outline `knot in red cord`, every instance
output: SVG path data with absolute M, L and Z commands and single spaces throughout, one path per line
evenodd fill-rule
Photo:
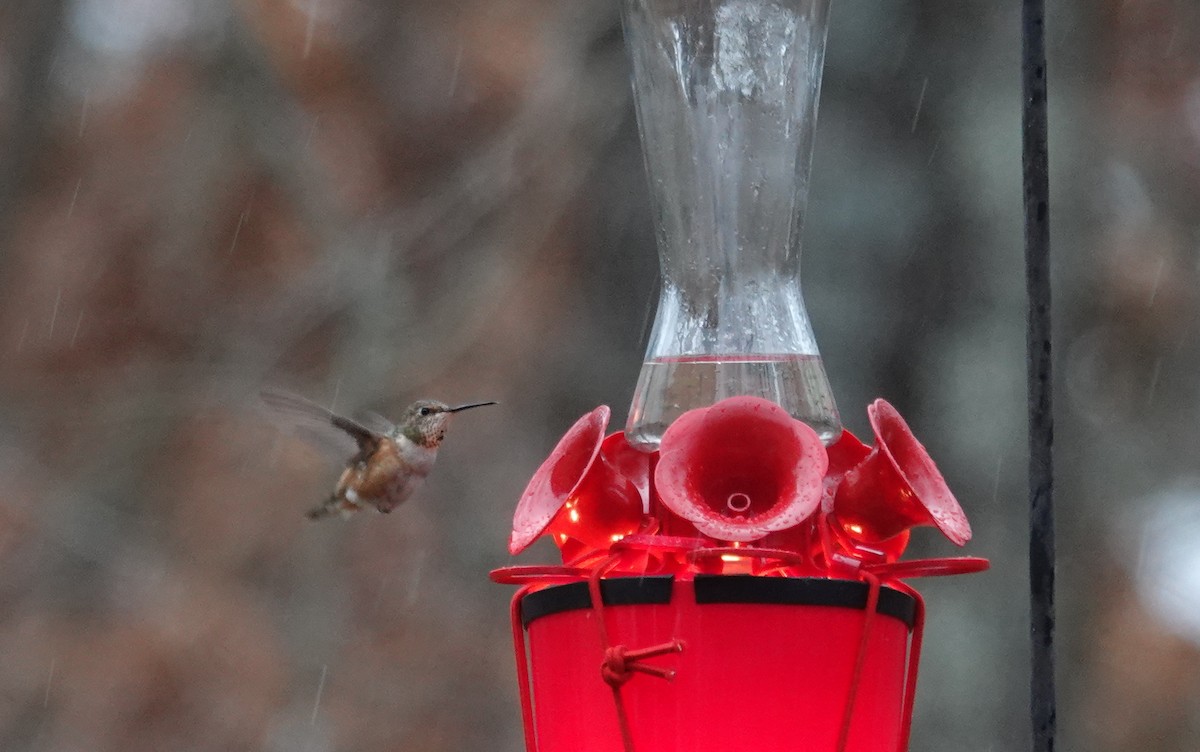
M 642 649 L 630 650 L 623 645 L 610 646 L 606 648 L 601 666 L 601 674 L 604 681 L 614 688 L 618 688 L 631 678 L 634 672 L 639 672 L 669 680 L 673 679 L 675 674 L 673 670 L 641 663 L 641 659 L 682 651 L 683 643 L 677 639 L 667 643 Z
M 605 682 L 614 687 L 619 687 L 632 678 L 632 670 L 628 667 L 625 645 L 609 646 L 605 651 L 604 657 L 601 667 L 601 674 Z

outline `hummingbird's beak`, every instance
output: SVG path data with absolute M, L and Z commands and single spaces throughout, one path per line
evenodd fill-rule
M 470 403 L 450 408 L 445 412 L 453 413 L 477 407 L 498 404 L 498 402 L 492 401 L 486 401 L 484 402 Z

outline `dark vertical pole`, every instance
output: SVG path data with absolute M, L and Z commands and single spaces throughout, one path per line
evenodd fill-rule
M 1056 722 L 1054 619 L 1055 544 L 1053 506 L 1053 440 L 1049 207 L 1047 89 L 1044 0 L 1023 0 L 1023 172 L 1027 292 L 1029 306 L 1027 327 L 1030 530 L 1029 565 L 1030 586 L 1031 690 L 1030 696 L 1033 752 L 1053 752 L 1055 744 Z

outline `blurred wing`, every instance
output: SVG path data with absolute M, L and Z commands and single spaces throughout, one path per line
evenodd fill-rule
M 379 435 L 386 435 L 391 433 L 395 428 L 393 423 L 383 416 L 371 411 L 363 411 L 355 414 L 355 419 L 360 425 L 373 432 Z
M 275 390 L 264 390 L 260 394 L 263 403 L 269 407 L 287 430 L 320 449 L 335 452 L 343 457 L 356 452 L 371 452 L 377 444 L 380 434 L 351 419 L 339 415 L 305 398 L 292 394 Z

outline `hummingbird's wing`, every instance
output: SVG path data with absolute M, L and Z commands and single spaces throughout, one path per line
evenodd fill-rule
M 260 397 L 264 403 L 278 414 L 287 418 L 293 431 L 328 448 L 332 440 L 339 442 L 339 453 L 344 454 L 356 451 L 362 454 L 370 454 L 378 445 L 382 434 L 366 427 L 359 422 L 340 415 L 301 396 L 271 389 L 260 391 Z M 353 440 L 353 446 L 344 440 L 347 436 Z M 338 431 L 330 431 L 331 426 Z
M 377 413 L 370 411 L 361 411 L 355 413 L 354 417 L 357 422 L 364 427 L 373 432 L 380 435 L 389 435 L 395 431 L 395 425 L 385 417 Z

